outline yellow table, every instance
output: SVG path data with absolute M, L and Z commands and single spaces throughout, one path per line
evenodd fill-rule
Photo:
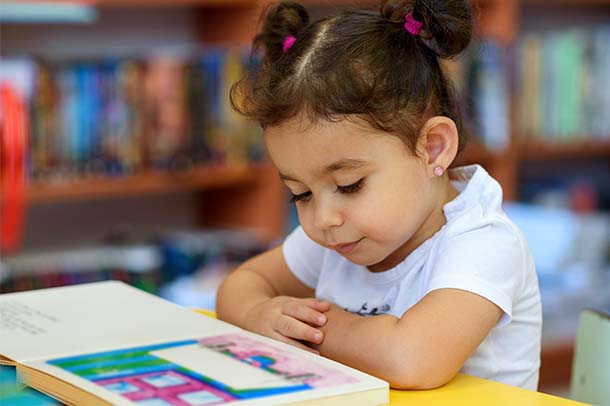
M 473 406 L 478 405 L 543 406 L 579 405 L 583 404 L 566 399 L 520 388 L 459 373 L 451 382 L 444 386 L 436 389 L 423 391 L 390 390 L 390 405 L 466 405 Z
M 478 405 L 509 406 L 547 406 L 576 405 L 583 404 L 574 401 L 512 386 L 463 374 L 459 374 L 445 386 L 431 390 L 412 391 L 404 390 L 390 390 L 390 406 L 406 405 L 463 405 L 474 406 Z M 211 317 L 215 317 L 215 313 L 204 310 L 197 310 L 201 313 Z

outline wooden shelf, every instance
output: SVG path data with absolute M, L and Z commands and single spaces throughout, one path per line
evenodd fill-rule
M 87 3 L 95 6 L 106 7 L 118 7 L 125 6 L 150 7 L 165 6 L 172 7 L 176 6 L 211 7 L 225 6 L 229 7 L 234 6 L 265 6 L 269 1 L 261 0 L 93 0 Z M 363 5 L 378 6 L 379 0 L 301 0 L 300 3 L 306 6 L 331 6 L 344 5 L 351 6 Z M 474 2 L 480 4 L 490 3 L 494 0 L 474 0 Z M 82 4 L 82 0 L 66 0 L 63 2 Z M 610 0 L 587 0 L 588 2 L 599 3 L 603 3 Z M 570 2 L 576 2 L 579 0 L 562 0 Z M 556 0 L 553 2 L 561 2 L 561 0 Z M 24 1 L 24 3 L 32 2 L 34 1 Z M 538 0 L 537 2 L 543 2 L 542 0 Z
M 604 158 L 610 158 L 610 140 L 593 142 L 591 141 L 586 141 L 566 143 L 553 143 L 538 141 L 533 141 L 529 140 L 519 142 L 519 156 L 521 160 L 528 161 L 535 161 L 565 159 Z
M 140 7 L 161 6 L 166 6 L 170 7 L 175 6 L 212 7 L 224 7 L 243 6 L 264 7 L 271 1 L 265 0 L 93 0 L 91 4 L 102 7 L 109 6 L 136 6 Z M 305 6 L 339 6 L 343 5 L 348 6 L 376 6 L 379 4 L 378 0 L 301 0 L 298 2 Z M 73 2 L 79 2 L 79 0 L 70 0 Z
M 488 163 L 493 160 L 497 158 L 497 154 L 487 149 L 484 145 L 479 142 L 475 141 L 469 141 L 461 152 L 456 159 L 454 166 L 459 166 L 472 164 L 477 163 Z
M 520 0 L 526 4 L 545 5 L 549 6 L 564 5 L 585 6 L 596 5 L 606 5 L 610 4 L 610 0 Z
M 555 388 L 561 386 L 569 386 L 571 374 L 573 357 L 574 357 L 574 337 L 550 343 L 545 343 L 543 339 L 541 354 L 541 364 L 539 378 L 539 390 L 544 391 L 551 388 Z
M 259 167 L 246 165 L 237 167 L 202 167 L 187 171 L 174 173 L 151 170 L 132 175 L 114 178 L 85 178 L 53 182 L 33 182 L 28 186 L 27 199 L 30 204 L 112 198 L 118 198 L 193 190 L 204 190 L 228 188 L 256 183 Z
M 93 0 L 90 4 L 95 6 L 106 7 L 157 7 L 161 6 L 174 7 L 182 7 L 186 6 L 197 7 L 217 7 L 252 6 L 258 3 L 256 0 Z M 80 3 L 80 0 L 74 0 L 74 2 Z

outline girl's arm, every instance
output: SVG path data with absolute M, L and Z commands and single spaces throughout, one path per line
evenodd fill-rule
M 363 317 L 352 314 L 334 306 L 326 313 L 328 321 L 322 329 L 325 335 L 324 340 L 317 348 L 322 355 L 372 374 L 388 381 L 393 388 L 406 389 L 429 389 L 441 386 L 451 380 L 458 372 L 466 360 L 476 349 L 504 314 L 498 306 L 479 295 L 458 289 L 439 289 L 429 293 L 399 319 L 390 315 Z
M 329 309 L 330 303 L 313 299 L 314 290 L 305 285 L 292 274 L 284 259 L 281 245 L 246 261 L 227 277 L 219 288 L 216 305 L 218 318 L 252 331 L 283 341 L 310 351 L 316 351 L 302 344 L 303 342 L 320 343 L 324 335 L 317 327 L 323 325 L 326 321 L 325 311 Z

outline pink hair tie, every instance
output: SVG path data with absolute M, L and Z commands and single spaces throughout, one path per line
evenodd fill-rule
M 293 46 L 296 41 L 296 39 L 294 36 L 290 35 L 286 37 L 283 42 L 283 52 L 285 53 Z
M 405 16 L 406 23 L 405 21 L 404 26 L 404 27 L 410 34 L 414 35 L 418 35 L 420 32 L 423 25 L 422 23 L 414 19 L 411 13 L 410 13 Z

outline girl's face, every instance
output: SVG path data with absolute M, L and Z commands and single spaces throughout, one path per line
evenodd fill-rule
M 293 195 L 301 225 L 308 236 L 322 246 L 335 250 L 353 263 L 366 266 L 375 271 L 383 271 L 396 265 L 429 236 L 431 230 L 438 227 L 440 208 L 435 202 L 435 184 L 422 158 L 414 156 L 400 139 L 349 121 L 329 122 L 303 126 L 298 119 L 292 119 L 273 127 L 265 128 L 265 140 L 269 153 L 283 180 Z

